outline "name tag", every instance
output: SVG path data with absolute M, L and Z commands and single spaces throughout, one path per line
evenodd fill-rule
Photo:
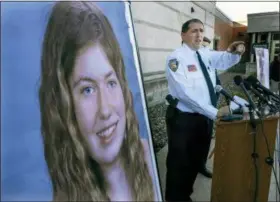
M 187 65 L 187 68 L 189 72 L 196 72 L 197 71 L 197 67 L 194 65 Z

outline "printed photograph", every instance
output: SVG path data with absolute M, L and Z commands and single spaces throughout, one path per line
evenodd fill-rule
M 1 105 L 1 131 L 2 135 L 1 156 L 2 161 L 1 170 L 2 200 L 18 200 L 32 201 L 36 200 L 71 201 L 157 201 L 161 200 L 160 188 L 149 125 L 148 126 L 145 98 L 142 88 L 142 81 L 139 77 L 139 62 L 135 54 L 136 49 L 132 40 L 134 36 L 129 20 L 129 5 L 125 2 L 90 2 L 75 1 L 71 2 L 1 2 L 1 84 L 2 88 Z

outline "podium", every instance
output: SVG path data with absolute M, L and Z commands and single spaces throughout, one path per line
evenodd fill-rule
M 255 169 L 254 162 L 252 157 L 253 149 L 253 130 L 249 120 L 239 120 L 241 121 L 227 122 L 218 122 L 216 126 L 216 138 L 213 171 L 211 195 L 211 202 L 225 202 L 223 201 L 236 202 L 244 201 L 249 202 L 254 202 L 255 184 Z M 271 177 L 272 167 L 265 162 L 268 155 L 267 147 L 264 136 L 262 133 L 262 126 L 257 118 L 256 143 L 256 153 L 260 156 L 257 158 L 258 174 L 258 189 L 257 202 L 268 202 L 268 197 Z M 263 119 L 264 132 L 267 138 L 267 139 L 272 159 L 274 157 L 275 143 L 277 131 L 277 126 L 279 117 L 272 117 Z

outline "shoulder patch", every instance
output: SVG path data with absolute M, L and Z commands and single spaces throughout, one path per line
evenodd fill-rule
M 169 68 L 174 72 L 176 72 L 178 68 L 179 64 L 179 61 L 176 59 L 170 59 L 168 63 Z

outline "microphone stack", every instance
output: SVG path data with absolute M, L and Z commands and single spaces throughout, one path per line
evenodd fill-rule
M 240 76 L 234 76 L 234 81 L 237 86 L 240 86 L 246 95 L 249 102 L 249 104 L 258 115 L 258 116 L 267 117 L 273 115 L 277 115 L 280 111 L 280 96 L 275 93 L 274 93 L 260 83 L 256 77 L 250 76 L 244 79 Z

